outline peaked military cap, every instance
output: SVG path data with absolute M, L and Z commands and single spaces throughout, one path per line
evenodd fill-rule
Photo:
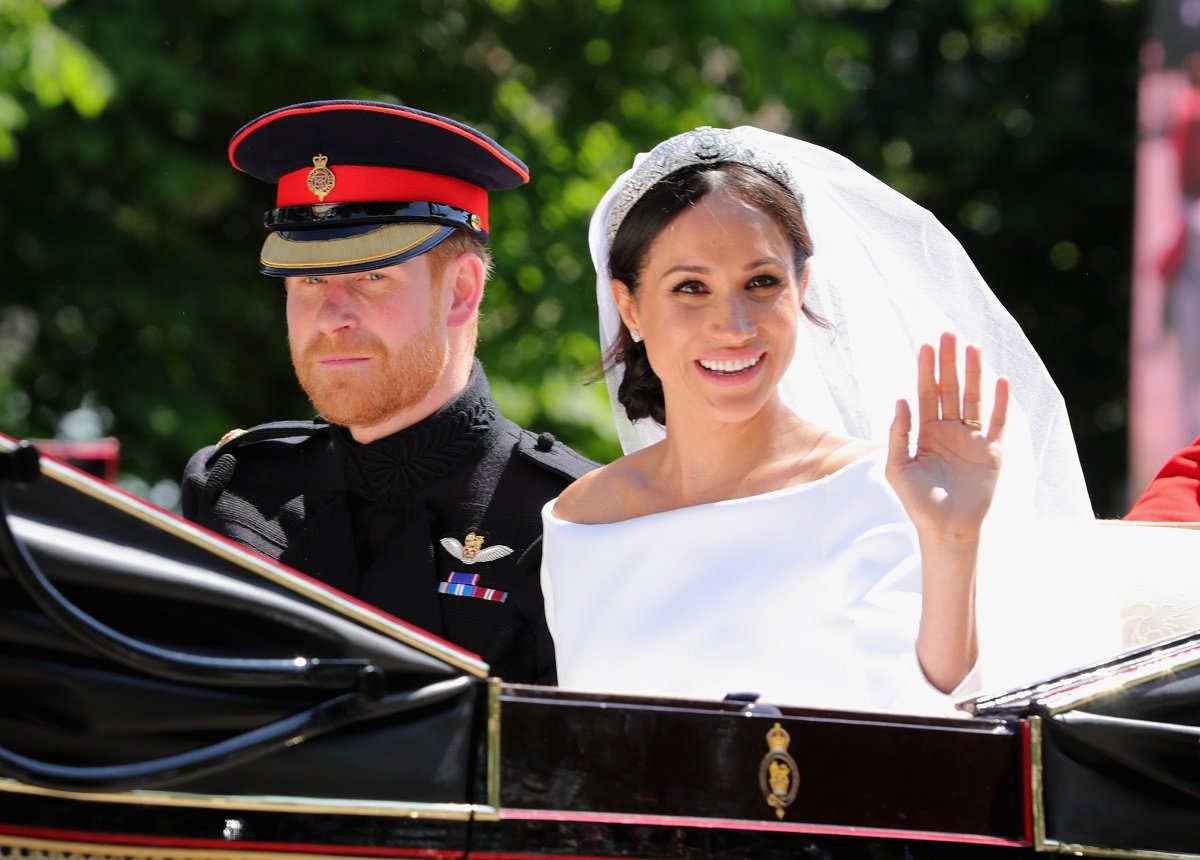
M 429 251 L 458 229 L 468 230 L 485 242 L 488 234 L 488 192 L 516 187 L 528 181 L 528 169 L 518 158 L 482 133 L 452 119 L 398 105 L 368 101 L 336 100 L 297 104 L 268 112 L 240 128 L 229 144 L 229 159 L 236 169 L 277 186 L 276 208 L 265 213 L 264 220 L 269 233 L 262 249 L 260 271 L 273 276 L 338 274 L 391 266 Z

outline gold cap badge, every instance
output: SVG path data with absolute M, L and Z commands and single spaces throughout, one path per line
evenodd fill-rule
M 307 179 L 307 188 L 322 202 L 335 186 L 336 178 L 332 170 L 327 167 L 328 159 L 325 155 L 319 154 L 313 157 L 314 168 L 309 172 Z

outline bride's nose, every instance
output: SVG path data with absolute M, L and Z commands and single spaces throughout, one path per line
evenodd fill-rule
M 734 340 L 743 340 L 754 335 L 756 331 L 756 325 L 748 299 L 739 293 L 728 297 L 725 301 L 716 303 L 710 322 L 711 327 L 715 333 Z

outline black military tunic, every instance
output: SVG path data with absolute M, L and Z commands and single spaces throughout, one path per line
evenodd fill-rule
M 554 683 L 554 648 L 546 625 L 540 586 L 541 507 L 594 464 L 548 436 L 530 434 L 500 414 L 478 361 L 465 391 L 429 418 L 368 445 L 356 443 L 345 428 L 318 421 L 263 425 L 220 445 L 198 451 L 188 464 L 183 481 L 183 514 L 196 522 L 482 656 L 494 674 L 514 682 Z

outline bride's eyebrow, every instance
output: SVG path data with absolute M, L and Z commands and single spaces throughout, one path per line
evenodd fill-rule
M 710 274 L 712 270 L 709 267 L 698 264 L 682 263 L 673 266 L 669 268 L 662 273 L 663 278 L 677 273 L 702 274 Z
M 711 274 L 712 269 L 701 264 L 681 263 L 670 267 L 663 272 L 661 276 L 666 277 L 679 273 L 698 274 L 704 275 Z M 780 258 L 773 256 L 767 256 L 748 262 L 743 268 L 746 272 L 765 265 L 786 266 L 785 262 Z

